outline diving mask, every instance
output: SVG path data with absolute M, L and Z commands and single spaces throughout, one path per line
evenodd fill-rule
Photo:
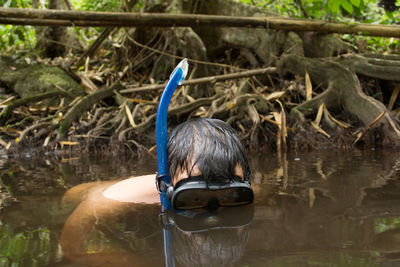
M 233 179 L 215 179 L 215 181 L 207 181 L 201 176 L 195 176 L 180 180 L 175 186 L 163 184 L 161 177 L 156 176 L 157 186 L 160 192 L 166 192 L 168 198 L 174 210 L 186 210 L 203 208 L 214 209 L 220 206 L 225 207 L 238 206 L 253 203 L 254 199 L 254 194 L 249 181 L 246 177 L 244 181 L 236 175 Z

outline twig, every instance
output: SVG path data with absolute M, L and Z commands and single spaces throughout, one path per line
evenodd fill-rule
M 100 47 L 103 43 L 106 38 L 111 34 L 114 28 L 106 28 L 100 35 L 92 44 L 81 56 L 77 61 L 75 64 L 76 67 L 80 67 L 86 57 L 91 57 Z M 115 29 L 118 30 L 119 30 L 119 28 Z
M 191 111 L 202 106 L 209 105 L 216 99 L 222 95 L 222 93 L 218 93 L 214 95 L 214 96 L 206 98 L 200 98 L 195 100 L 197 101 L 189 103 L 188 103 L 175 108 L 170 109 L 168 112 L 168 116 L 171 116 L 180 115 Z M 129 129 L 133 129 L 135 130 L 140 129 L 144 129 L 148 127 L 152 121 L 156 119 L 156 113 L 153 113 L 153 114 L 146 118 L 142 123 L 138 124 L 134 127 L 127 128 Z
M 205 83 L 221 81 L 232 79 L 236 79 L 240 78 L 253 76 L 257 75 L 274 73 L 277 71 L 275 67 L 270 67 L 266 68 L 259 69 L 246 71 L 235 73 L 222 75 L 212 76 L 194 79 L 182 82 L 182 86 L 198 84 Z M 134 92 L 147 91 L 161 89 L 165 87 L 166 83 L 160 84 L 145 86 L 136 88 L 131 87 L 126 89 L 120 90 L 119 93 L 130 93 Z
M 128 36 L 128 38 L 131 42 L 140 47 L 150 50 L 159 54 L 167 56 L 173 58 L 179 59 L 181 60 L 185 58 L 183 57 L 174 55 L 148 46 L 142 44 L 133 39 Z M 234 69 L 240 70 L 244 70 L 241 68 L 226 64 L 216 63 L 205 61 L 192 59 L 188 58 L 187 60 L 190 62 L 199 64 L 216 66 Z
M 376 119 L 370 123 L 369 127 L 362 132 L 356 139 L 353 143 L 354 144 L 355 144 L 364 137 L 364 136 L 378 121 L 385 115 L 386 111 L 386 110 L 382 112 L 382 113 L 378 115 Z

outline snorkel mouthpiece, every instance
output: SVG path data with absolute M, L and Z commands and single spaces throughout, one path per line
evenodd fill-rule
M 156 136 L 157 150 L 158 172 L 158 177 L 166 184 L 170 184 L 171 182 L 168 169 L 167 146 L 167 117 L 168 107 L 172 96 L 177 86 L 181 84 L 184 80 L 187 74 L 188 70 L 188 63 L 186 58 L 179 63 L 171 74 L 168 82 L 162 94 L 160 99 L 157 113 L 156 124 Z M 162 207 L 170 207 L 170 204 L 164 192 L 160 192 L 161 201 Z

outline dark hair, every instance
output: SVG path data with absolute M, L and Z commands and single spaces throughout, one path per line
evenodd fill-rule
M 194 166 L 197 166 L 205 180 L 226 178 L 233 179 L 235 167 L 240 164 L 245 178 L 249 178 L 251 173 L 247 159 L 245 149 L 239 137 L 234 129 L 226 123 L 217 119 L 211 119 L 199 118 L 184 122 L 176 127 L 170 134 L 168 140 L 168 146 L 167 150 L 170 175 L 172 180 L 179 167 L 182 172 L 185 168 L 190 178 Z

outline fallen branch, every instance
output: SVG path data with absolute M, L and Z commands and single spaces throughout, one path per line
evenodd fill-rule
M 62 26 L 100 26 L 105 27 L 109 26 L 118 27 L 188 27 L 197 26 L 232 27 L 260 27 L 270 29 L 298 31 L 309 31 L 329 33 L 355 33 L 365 35 L 395 37 L 400 37 L 400 27 L 396 25 L 383 25 L 369 24 L 339 23 L 301 19 L 294 19 L 275 16 L 253 17 L 226 16 L 210 15 L 188 14 L 150 13 L 97 12 L 88 12 L 64 10 L 49 10 L 29 9 L 7 8 L 0 8 L 0 23 L 4 24 Z
M 236 79 L 258 75 L 265 74 L 276 73 L 276 67 L 269 67 L 265 68 L 240 72 L 230 74 L 211 76 L 188 80 L 183 82 L 182 86 L 199 84 L 204 83 L 214 82 L 227 80 L 232 79 Z M 130 93 L 143 91 L 147 91 L 161 89 L 165 87 L 166 83 L 160 84 L 145 86 L 136 88 L 130 88 L 124 89 L 119 91 L 119 93 Z

